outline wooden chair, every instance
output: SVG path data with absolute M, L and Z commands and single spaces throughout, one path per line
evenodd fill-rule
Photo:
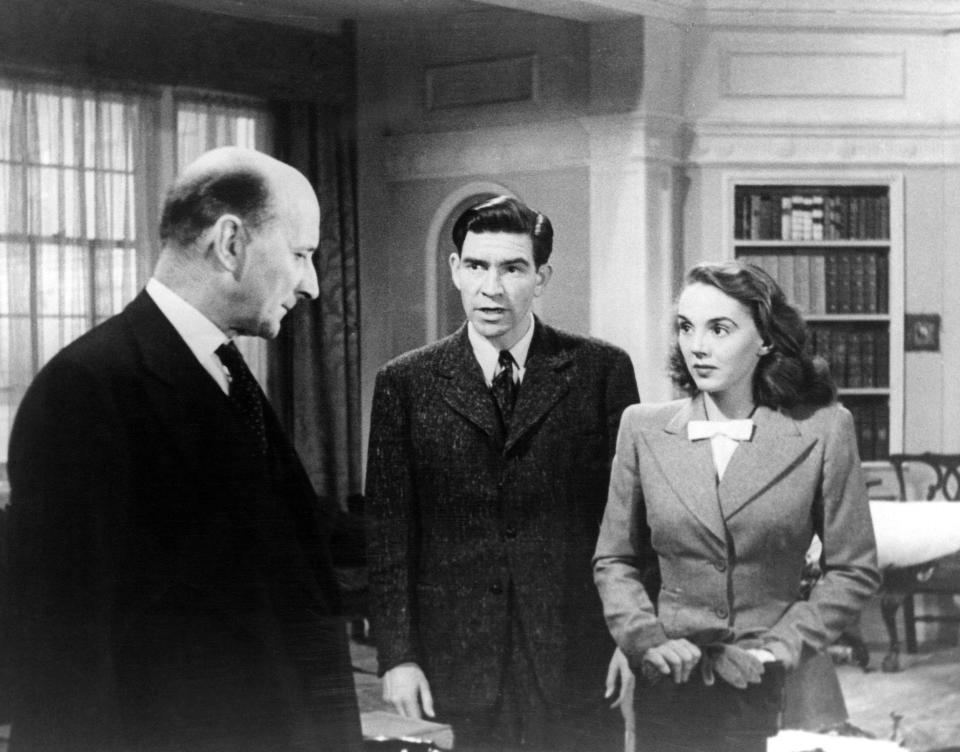
M 917 653 L 916 622 L 937 622 L 960 623 L 960 614 L 930 613 L 916 614 L 914 599 L 915 594 L 960 595 L 960 554 L 953 554 L 917 566 L 885 571 L 881 611 L 891 642 L 891 654 L 884 659 L 884 670 L 898 670 L 897 654 L 899 647 L 896 623 L 896 610 L 903 605 L 906 646 L 908 653 Z M 901 500 L 919 501 L 936 500 L 960 501 L 960 454 L 923 453 L 919 454 L 892 454 L 889 458 L 898 482 Z

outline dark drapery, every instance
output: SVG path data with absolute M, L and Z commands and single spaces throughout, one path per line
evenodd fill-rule
M 361 479 L 359 314 L 355 180 L 355 145 L 350 114 L 340 107 L 286 102 L 275 105 L 279 157 L 307 175 L 316 189 L 321 209 L 320 245 L 315 258 L 321 296 L 316 301 L 300 304 L 287 318 L 277 341 L 271 365 L 272 399 L 293 439 L 318 493 L 347 511 L 348 501 L 361 493 Z

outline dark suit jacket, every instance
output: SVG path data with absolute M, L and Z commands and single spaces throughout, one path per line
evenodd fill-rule
M 15 750 L 228 750 L 357 749 L 361 735 L 343 626 L 336 617 L 336 584 L 326 553 L 325 520 L 299 460 L 267 405 L 271 458 L 265 462 L 252 460 L 246 430 L 229 401 L 145 292 L 125 309 L 66 348 L 41 371 L 23 400 L 12 432 L 9 465 L 12 490 L 10 535 L 19 661 L 11 749 Z
M 558 708 L 579 706 L 602 695 L 605 672 L 613 649 L 590 574 L 590 560 L 601 520 L 618 422 L 624 408 L 638 399 L 632 364 L 624 351 L 602 342 L 561 332 L 537 322 L 508 435 L 502 436 L 494 404 L 464 328 L 446 339 L 400 357 L 386 365 L 378 375 L 373 405 L 366 492 L 371 599 L 381 672 L 407 660 L 420 664 L 430 682 L 438 713 L 478 714 L 491 709 L 501 685 L 509 623 L 507 589 L 514 589 L 517 618 L 522 625 L 537 678 L 547 701 Z

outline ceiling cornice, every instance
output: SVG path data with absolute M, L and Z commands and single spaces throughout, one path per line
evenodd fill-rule
M 632 16 L 645 16 L 688 25 L 703 26 L 758 27 L 873 30 L 878 31 L 907 30 L 938 33 L 960 29 L 960 4 L 955 0 L 802 0 L 654 0 L 479 0 L 485 4 L 563 17 L 586 22 L 597 22 Z

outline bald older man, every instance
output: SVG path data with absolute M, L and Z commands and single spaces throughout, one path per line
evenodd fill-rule
M 319 240 L 319 205 L 309 182 L 297 170 L 257 152 L 230 148 L 209 151 L 184 171 L 166 198 L 160 229 L 162 248 L 153 279 L 127 308 L 62 350 L 42 369 L 23 400 L 10 438 L 9 471 L 12 489 L 10 536 L 19 661 L 11 745 L 13 751 L 90 752 L 352 750 L 361 748 L 359 719 L 343 625 L 337 618 L 337 593 L 325 539 L 329 526 L 299 459 L 231 341 L 238 334 L 275 338 L 285 314 L 302 298 L 316 298 L 319 286 L 311 258 Z

